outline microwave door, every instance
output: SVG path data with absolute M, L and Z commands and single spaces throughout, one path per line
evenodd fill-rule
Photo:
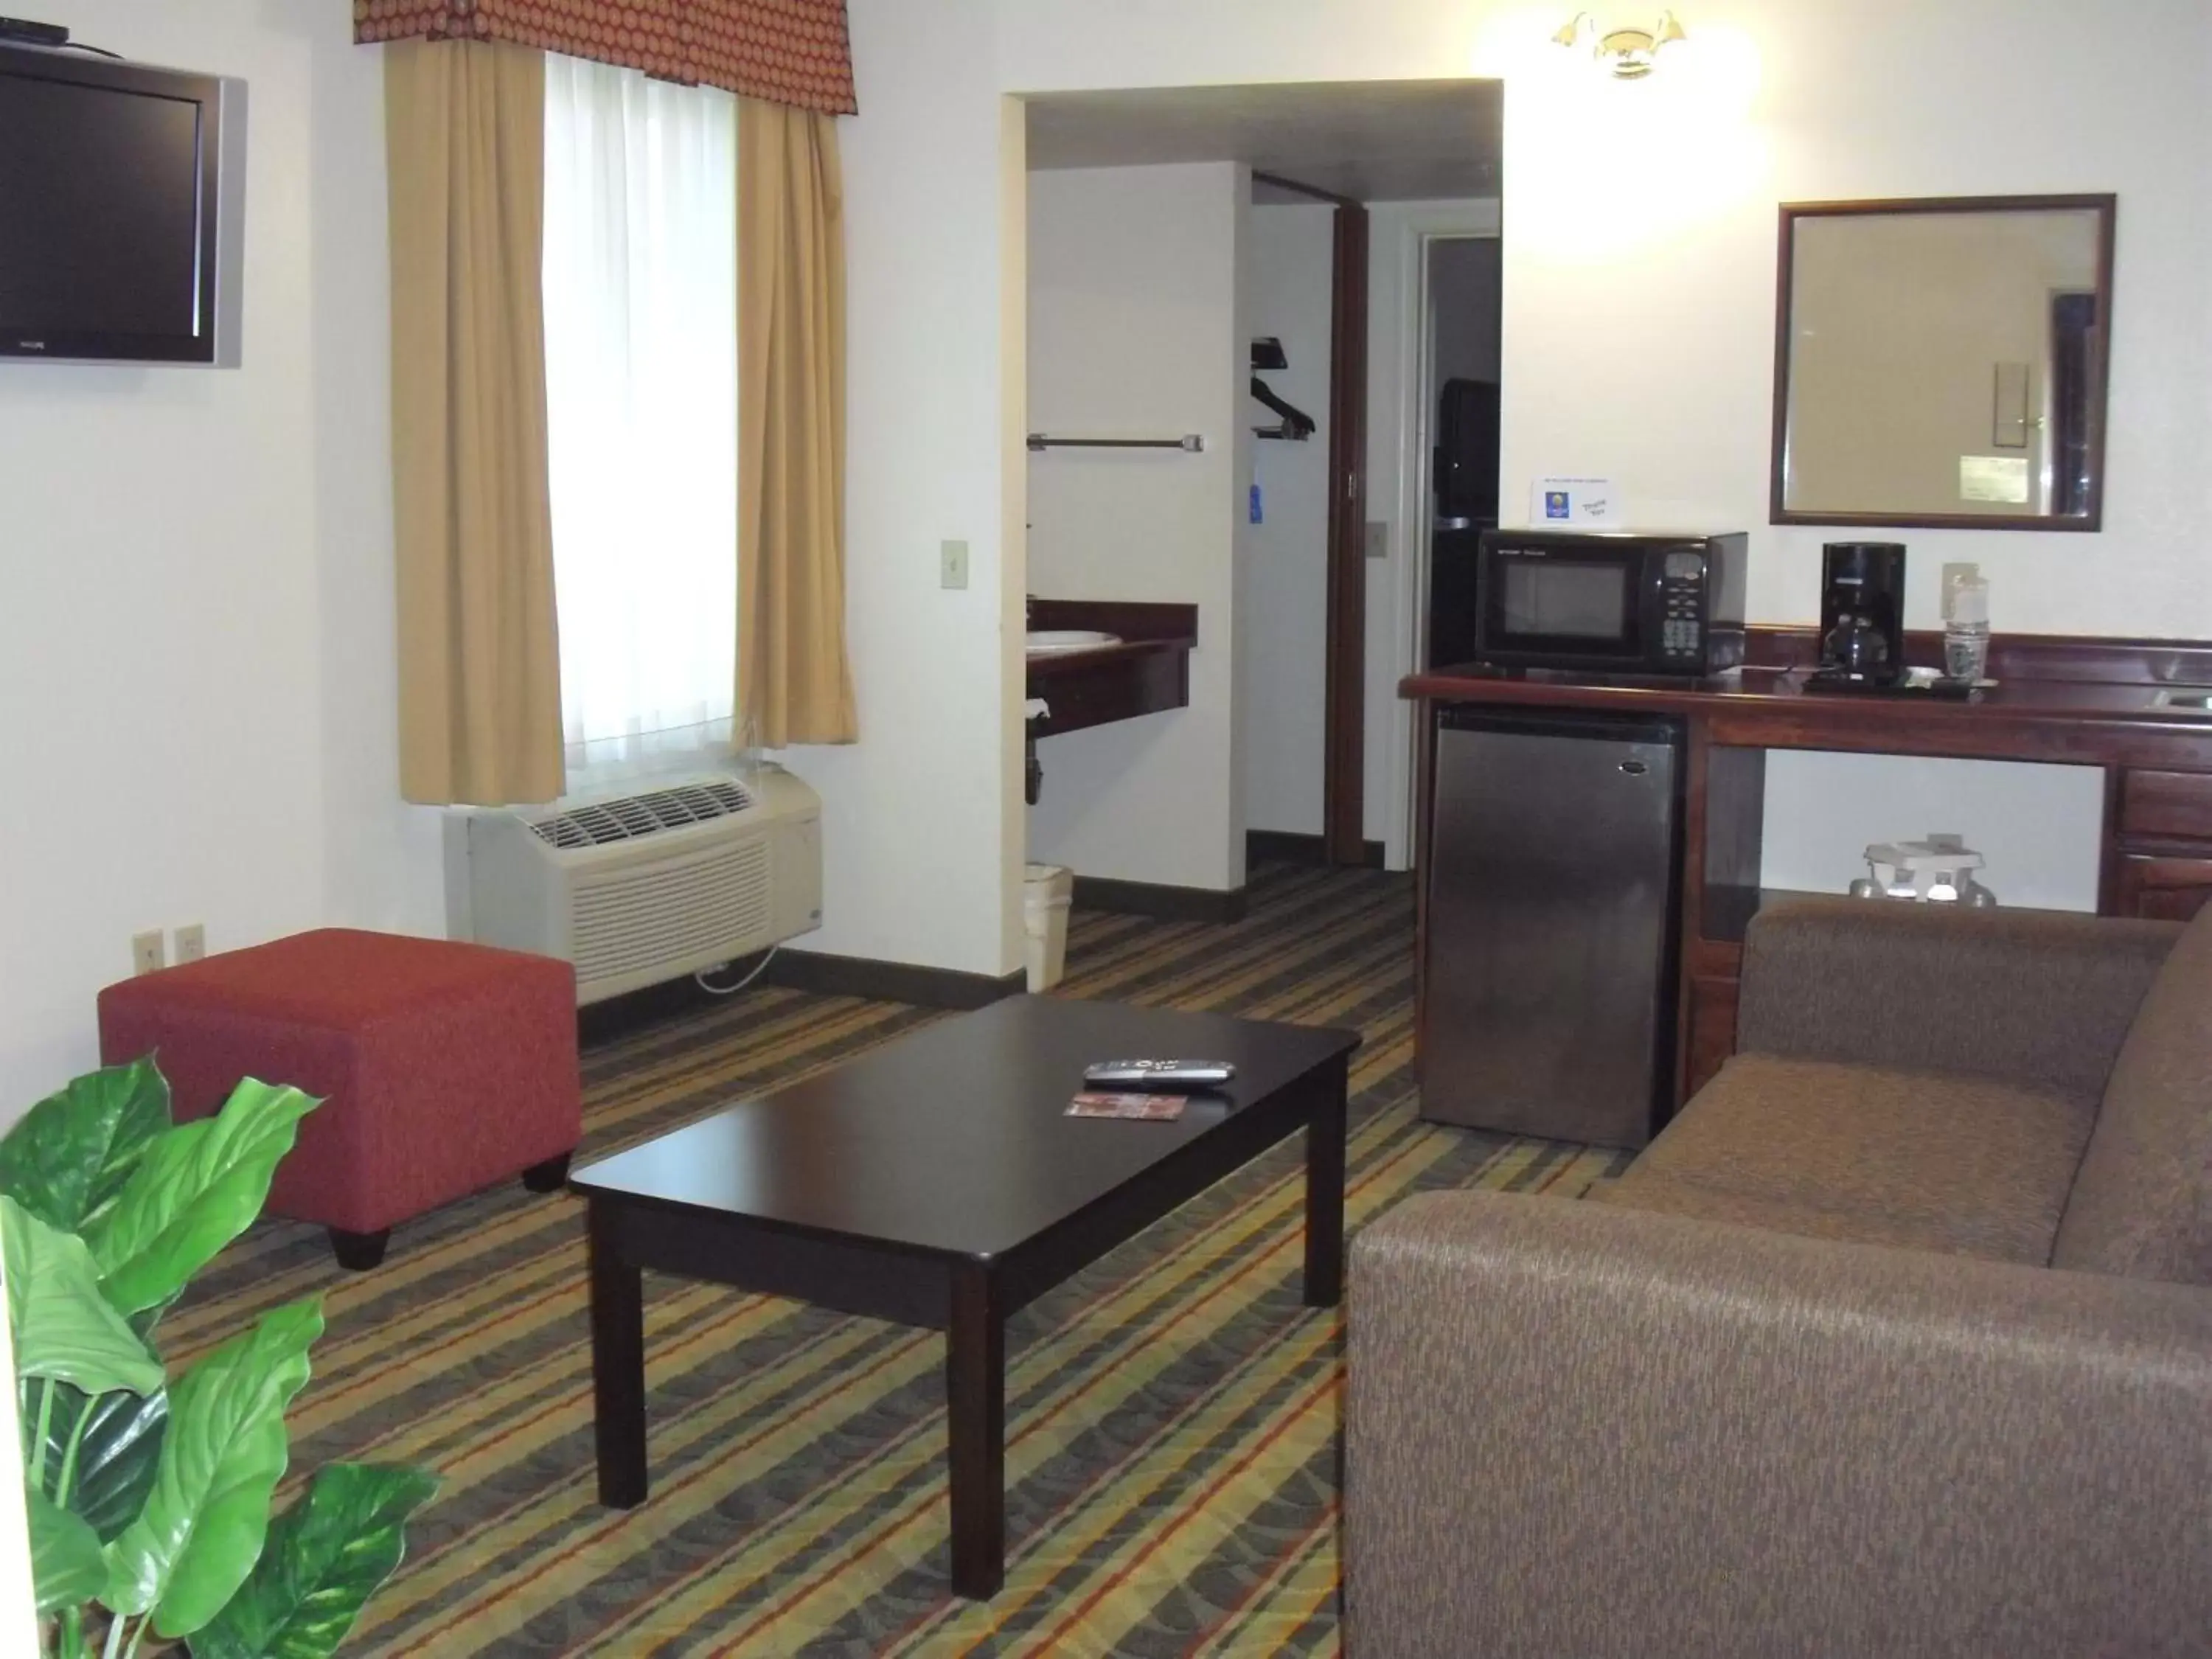
M 1642 655 L 1641 601 L 1638 580 L 1641 561 L 1634 559 L 1544 557 L 1499 559 L 1489 620 L 1492 640 L 1504 650 L 1537 654 L 1565 662 L 1581 659 L 1600 664 L 1635 660 Z

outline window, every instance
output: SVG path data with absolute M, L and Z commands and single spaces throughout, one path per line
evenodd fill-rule
M 736 106 L 729 94 L 651 81 L 639 72 L 548 54 L 544 282 L 551 511 L 563 719 L 570 790 L 728 748 L 733 706 L 737 592 Z

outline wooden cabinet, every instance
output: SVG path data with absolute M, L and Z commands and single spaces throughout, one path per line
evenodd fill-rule
M 1742 670 L 1715 681 L 1621 680 L 1559 672 L 1456 666 L 1407 677 L 1399 690 L 1407 698 L 1526 709 L 1666 715 L 1683 721 L 1688 736 L 1680 872 L 1683 904 L 1675 1073 L 1680 1101 L 1711 1078 L 1735 1048 L 1744 928 L 1759 904 L 1765 751 L 1778 749 L 2053 763 L 2102 769 L 2108 789 L 2100 856 L 2102 913 L 2182 921 L 2212 902 L 2212 642 L 2015 635 L 1992 640 L 1990 667 L 1998 684 L 1971 700 L 1826 695 L 1805 677 L 1820 653 L 1816 629 L 1752 627 Z M 1907 661 L 1929 667 L 1942 663 L 1941 636 L 1915 632 L 1906 638 Z M 1422 759 L 1424 804 L 1433 782 L 1432 744 Z
M 2137 768 L 2125 769 L 2119 781 L 2116 841 L 2112 850 L 2110 903 L 2117 915 L 2152 920 L 2187 921 L 2212 896 L 2212 773 Z
M 1117 636 L 1116 645 L 1026 659 L 1025 696 L 1047 702 L 1050 713 L 1025 720 L 1025 735 L 1030 741 L 1189 705 L 1189 656 L 1197 641 L 1197 608 L 1194 605 L 1159 603 L 1054 600 L 1039 599 L 1030 601 L 1029 623 L 1031 628 L 1097 629 Z
M 2174 837 L 2212 841 L 2212 774 L 2168 771 L 2131 767 L 2122 776 L 2119 830 L 2126 837 Z
M 2113 910 L 2119 915 L 2142 919 L 2180 921 L 2191 919 L 2212 895 L 2212 856 L 2199 858 L 2123 854 L 2118 861 L 2113 888 Z
M 1680 1099 L 1686 1100 L 1714 1076 L 1735 1049 L 1739 979 L 1710 975 L 1695 975 L 1687 981 L 1688 1008 L 1684 1025 L 1686 1053 Z

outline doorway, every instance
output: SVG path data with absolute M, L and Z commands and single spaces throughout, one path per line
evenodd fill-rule
M 1367 379 L 1367 211 L 1359 202 L 1278 175 L 1255 172 L 1248 229 L 1246 301 L 1253 338 L 1250 391 L 1257 416 L 1245 535 L 1238 550 L 1238 596 L 1247 620 L 1237 726 L 1249 842 L 1262 854 L 1346 865 L 1376 862 L 1364 836 L 1365 573 L 1364 567 Z
M 1449 228 L 1495 232 L 1501 95 L 1495 82 L 1286 84 L 1051 94 L 1027 100 L 1031 211 L 1031 413 L 1041 386 L 1063 403 L 1053 362 L 1075 356 L 1038 325 L 1038 227 L 1066 218 L 1036 209 L 1082 186 L 1041 183 L 1055 173 L 1120 172 L 1133 198 L 1178 167 L 1230 162 L 1252 184 L 1238 237 L 1237 338 L 1221 342 L 1240 409 L 1220 437 L 1236 458 L 1212 550 L 1159 567 L 1152 583 L 1190 586 L 1194 594 L 1115 593 L 1115 598 L 1194 598 L 1206 569 L 1234 571 L 1225 596 L 1200 606 L 1190 707 L 1129 726 L 1097 761 L 1069 747 L 1048 769 L 1046 807 L 1031 811 L 1031 855 L 1085 866 L 1075 853 L 1136 864 L 1141 833 L 1178 834 L 1164 816 L 1152 831 L 1088 833 L 1168 764 L 1176 723 L 1221 735 L 1206 767 L 1179 767 L 1180 802 L 1226 795 L 1240 885 L 1247 854 L 1331 862 L 1407 864 L 1395 746 L 1404 715 L 1396 682 L 1420 664 L 1412 609 L 1426 592 L 1427 504 L 1427 422 L 1402 417 L 1408 373 L 1426 380 L 1400 335 L 1418 312 L 1398 298 L 1397 246 L 1404 227 L 1443 214 Z M 1113 351 L 1094 333 L 1084 347 L 1081 416 L 1099 422 L 1112 392 L 1160 432 L 1199 429 L 1121 382 L 1144 350 Z M 1064 549 L 1097 520 L 1077 527 L 1031 467 L 1030 591 L 1070 580 Z M 1139 343 L 1164 337 L 1162 319 L 1187 317 L 1164 258 L 1160 297 L 1140 293 L 1112 319 Z M 1128 485 L 1150 504 L 1206 487 L 1197 463 L 1156 468 Z M 1203 659 L 1216 650 L 1233 660 L 1226 698 L 1201 710 Z M 1279 324 L 1266 314 L 1271 287 L 1298 289 L 1298 314 Z M 1080 574 L 1094 585 L 1123 579 L 1135 562 L 1101 559 Z M 1307 265 L 1294 274 L 1273 264 L 1292 243 Z M 1285 353 L 1279 367 L 1259 368 L 1255 340 Z M 1083 280 L 1084 263 L 1062 259 L 1068 284 Z

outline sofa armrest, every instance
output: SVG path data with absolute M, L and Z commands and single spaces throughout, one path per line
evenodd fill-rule
M 2180 930 L 2180 924 L 1860 900 L 1804 898 L 1760 910 L 1746 935 L 1737 1036 L 1738 1049 L 1811 1060 L 1964 1072 L 2057 1090 L 2081 1099 L 2097 1099 L 2142 997 Z
M 1354 1659 L 1457 1654 L 1696 1659 L 1788 1653 L 2037 1656 L 2202 1652 L 2212 1613 L 2212 1291 L 1851 1244 L 1547 1198 L 1455 1192 L 1413 1198 L 1361 1232 L 1352 1250 L 1346 1466 L 1346 1643 Z

